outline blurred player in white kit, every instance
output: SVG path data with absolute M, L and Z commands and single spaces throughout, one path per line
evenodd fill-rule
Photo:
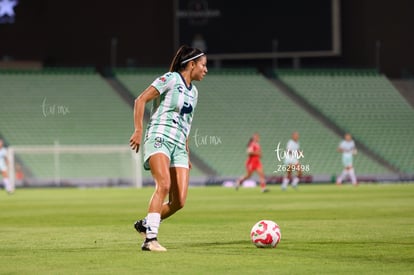
M 344 140 L 341 141 L 338 148 L 337 149 L 338 152 L 342 153 L 342 161 L 344 168 L 342 172 L 338 178 L 337 177 L 336 184 L 340 186 L 345 178 L 345 177 L 349 176 L 353 185 L 358 185 L 358 184 L 353 166 L 353 156 L 357 154 L 357 150 L 354 141 L 349 133 L 345 133 Z
M 286 173 L 283 178 L 281 188 L 282 190 L 286 190 L 290 180 L 293 188 L 297 187 L 301 177 L 302 173 L 298 157 L 301 155 L 299 140 L 299 133 L 296 131 L 292 133 L 291 138 L 288 142 L 286 146 L 286 159 L 285 157 Z M 296 173 L 296 175 L 293 174 Z
M 12 187 L 8 177 L 8 168 L 7 170 L 8 165 L 7 154 L 7 150 L 4 146 L 4 142 L 1 138 L 0 140 L 0 171 L 3 179 L 4 187 L 7 193 L 11 194 L 14 192 L 14 188 Z

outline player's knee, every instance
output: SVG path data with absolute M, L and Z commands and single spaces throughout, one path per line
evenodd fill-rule
M 175 207 L 177 211 L 183 208 L 184 208 L 185 202 L 183 201 L 179 201 L 176 206 L 177 207 Z
M 171 185 L 169 180 L 161 180 L 157 181 L 157 189 L 156 187 L 157 192 L 158 192 L 165 195 L 169 193 L 170 189 L 170 185 Z
M 179 198 L 173 202 L 174 206 L 175 209 L 178 210 L 182 209 L 185 206 L 186 198 L 181 198 L 183 197 Z
M 184 207 L 185 203 L 186 202 L 181 200 L 178 200 L 170 202 L 170 210 L 173 214 L 174 213 L 180 210 Z

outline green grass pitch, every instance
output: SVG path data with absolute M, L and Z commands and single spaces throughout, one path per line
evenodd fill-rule
M 238 191 L 230 188 L 216 187 L 194 187 L 189 189 L 187 204 L 182 210 L 163 222 L 160 229 L 159 241 L 169 250 L 165 253 L 145 252 L 140 250 L 141 238 L 133 229 L 133 221 L 144 216 L 153 188 L 47 189 L 18 189 L 14 195 L 7 195 L 3 190 L 0 195 L 0 274 L 414 274 L 414 184 L 363 184 L 358 187 L 322 185 L 300 185 L 298 192 L 292 189 L 282 192 L 278 186 L 270 186 L 270 193 L 261 193 L 258 188 L 243 188 Z M 250 228 L 261 219 L 275 220 L 281 228 L 282 236 L 281 242 L 276 249 L 261 249 L 254 247 L 249 238 Z

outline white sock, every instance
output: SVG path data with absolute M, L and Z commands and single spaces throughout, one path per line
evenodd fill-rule
M 13 189 L 10 182 L 8 178 L 4 178 L 3 180 L 5 189 L 7 192 L 13 192 Z
M 282 186 L 281 187 L 282 189 L 286 189 L 288 185 L 289 181 L 289 178 L 285 177 L 283 177 Z
M 297 187 L 297 186 L 299 182 L 299 178 L 296 176 L 295 176 L 292 181 L 292 187 Z
M 346 169 L 344 169 L 341 174 L 337 179 L 337 183 L 342 183 L 343 179 L 347 176 L 348 173 Z
M 352 167 L 349 171 L 349 175 L 351 179 L 352 184 L 356 184 L 357 182 L 354 170 Z
M 160 225 L 160 213 L 148 213 L 147 217 L 146 218 L 146 225 L 147 229 L 146 234 L 146 238 L 149 239 L 156 238 L 158 234 L 158 230 Z

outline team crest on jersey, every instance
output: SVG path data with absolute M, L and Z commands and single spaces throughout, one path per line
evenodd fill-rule
M 162 146 L 163 141 L 164 143 L 164 139 L 160 137 L 156 137 L 155 139 L 154 148 L 161 148 Z

